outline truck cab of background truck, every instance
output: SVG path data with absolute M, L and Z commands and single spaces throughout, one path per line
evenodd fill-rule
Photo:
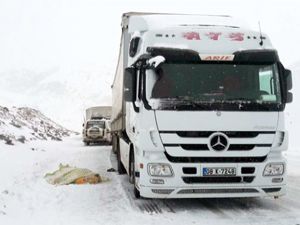
M 121 47 L 117 71 L 113 87 L 112 125 L 113 137 L 113 145 L 118 157 L 118 171 L 129 173 L 129 180 L 133 183 L 136 196 L 151 198 L 197 198 L 281 196 L 285 194 L 286 176 L 286 161 L 282 154 L 288 147 L 288 133 L 285 129 L 284 120 L 285 105 L 292 101 L 292 88 L 291 71 L 284 68 L 279 59 L 277 52 L 272 46 L 268 36 L 241 26 L 230 17 L 224 16 L 209 16 L 129 13 L 123 15 Z M 118 104 L 121 96 L 122 102 Z

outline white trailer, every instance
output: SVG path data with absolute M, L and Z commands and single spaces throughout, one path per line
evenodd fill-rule
M 82 133 L 83 139 L 83 141 L 85 145 L 89 145 L 91 143 L 106 143 L 111 144 L 111 133 L 110 124 L 111 110 L 111 106 L 97 106 L 95 107 L 91 107 L 87 109 L 85 114 Z
M 95 119 L 100 119 L 104 118 L 106 119 L 110 119 L 112 111 L 112 107 L 110 106 L 94 106 L 96 107 L 91 107 L 86 109 L 85 118 L 85 122 L 86 120 Z
M 286 176 L 286 161 L 282 154 L 288 147 L 288 133 L 285 129 L 284 120 L 284 111 L 286 104 L 292 101 L 292 86 L 291 71 L 284 68 L 280 61 L 276 50 L 272 47 L 269 37 L 265 34 L 251 30 L 228 16 L 209 16 L 141 13 L 124 13 L 122 20 L 122 32 L 119 58 L 114 81 L 112 87 L 112 118 L 113 148 L 117 153 L 119 173 L 127 173 L 136 195 L 151 198 L 197 198 L 281 196 L 285 194 Z

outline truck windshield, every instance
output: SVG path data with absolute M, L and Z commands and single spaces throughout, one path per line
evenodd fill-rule
M 165 63 L 155 72 L 148 71 L 147 78 L 147 98 L 153 101 L 160 100 L 165 102 L 172 100 L 174 104 L 177 100 L 181 102 L 212 103 L 256 103 L 262 105 L 273 104 L 281 104 L 281 99 L 279 77 L 277 64 L 260 65 L 238 64 L 185 64 Z
M 88 129 L 92 127 L 96 127 L 104 129 L 105 127 L 105 122 L 103 121 L 89 121 L 88 123 L 87 121 L 87 125 L 86 129 Z

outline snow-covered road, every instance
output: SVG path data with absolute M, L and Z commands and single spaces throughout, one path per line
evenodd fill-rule
M 276 200 L 271 198 L 261 199 L 203 199 L 157 200 L 137 200 L 133 197 L 132 188 L 129 184 L 127 176 L 106 171 L 115 164 L 115 157 L 111 152 L 111 146 L 83 146 L 80 136 L 76 136 L 61 142 L 47 141 L 33 142 L 22 145 L 10 146 L 0 143 L 0 169 L 1 173 L 0 192 L 0 224 L 53 225 L 95 225 L 103 224 L 107 225 L 162 224 L 166 225 L 187 224 L 229 224 L 270 224 L 295 225 L 300 224 L 300 154 L 296 151 L 290 151 L 287 155 L 289 167 L 288 186 L 287 195 Z M 95 185 L 82 185 L 52 186 L 47 183 L 43 177 L 46 173 L 56 170 L 60 163 L 67 164 L 78 167 L 88 168 L 109 178 L 108 182 Z

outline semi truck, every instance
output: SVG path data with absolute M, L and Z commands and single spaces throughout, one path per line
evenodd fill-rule
M 288 133 L 285 128 L 284 111 L 286 104 L 293 101 L 291 71 L 284 67 L 268 36 L 260 31 L 255 31 L 240 21 L 228 16 L 190 15 L 171 14 L 137 13 L 131 12 L 122 15 L 122 31 L 118 63 L 112 87 L 112 148 L 116 153 L 119 174 L 127 173 L 136 197 L 155 198 L 189 198 L 278 197 L 286 194 L 286 161 L 282 153 L 288 149 Z
M 86 108 L 85 114 L 82 133 L 83 139 L 83 141 L 85 145 L 89 145 L 91 143 L 104 143 L 111 144 L 110 122 L 111 112 L 111 106 L 98 106 L 94 107 L 91 107 L 87 109 Z

